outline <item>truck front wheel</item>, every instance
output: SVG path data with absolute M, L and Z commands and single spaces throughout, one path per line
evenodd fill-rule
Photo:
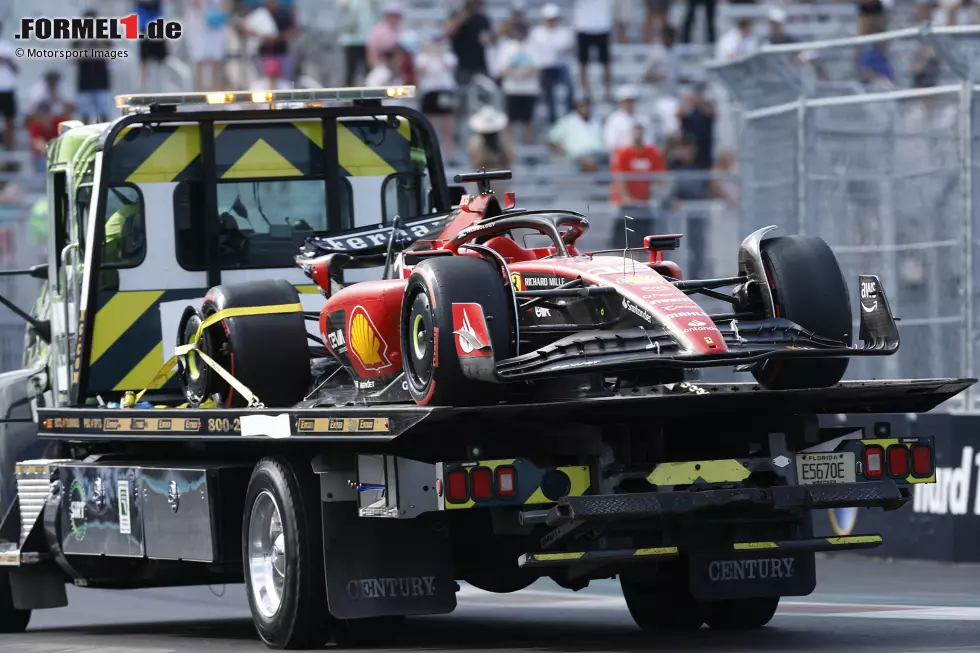
M 763 627 L 771 621 L 777 609 L 779 602 L 779 597 L 763 597 L 755 598 L 712 602 L 708 605 L 706 622 L 711 628 L 725 630 L 754 629 Z
M 672 565 L 652 575 L 634 572 L 620 574 L 620 581 L 627 607 L 637 626 L 646 631 L 693 631 L 699 629 L 704 622 L 706 616 L 704 603 L 694 598 L 690 593 L 684 565 Z
M 278 649 L 320 648 L 329 640 L 334 622 L 329 615 L 326 596 L 319 497 L 313 473 L 294 465 L 287 459 L 276 456 L 262 459 L 255 467 L 246 494 L 243 530 L 243 557 L 247 596 L 254 623 L 261 638 L 268 646 Z

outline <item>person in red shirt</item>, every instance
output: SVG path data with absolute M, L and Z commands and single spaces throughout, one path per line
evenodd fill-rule
M 654 174 L 666 172 L 666 163 L 659 149 L 655 146 L 646 142 L 644 128 L 640 125 L 634 125 L 632 133 L 632 143 L 613 152 L 611 159 L 612 182 L 611 195 L 611 203 L 618 208 L 612 231 L 614 247 L 626 247 L 626 234 L 622 220 L 623 216 L 628 215 L 633 219 L 628 226 L 634 233 L 630 238 L 629 246 L 642 246 L 642 238 L 647 235 L 656 234 L 656 228 L 654 211 L 651 203 L 654 185 L 661 186 L 664 180 L 655 179 Z

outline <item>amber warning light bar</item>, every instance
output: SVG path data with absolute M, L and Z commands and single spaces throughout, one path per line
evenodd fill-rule
M 116 106 L 125 113 L 151 109 L 155 107 L 177 107 L 194 105 L 247 106 L 266 105 L 270 108 L 293 108 L 321 106 L 329 102 L 352 102 L 370 100 L 391 100 L 415 98 L 415 86 L 393 86 L 389 87 L 361 87 L 281 90 L 273 91 L 248 91 L 172 93 L 116 95 Z

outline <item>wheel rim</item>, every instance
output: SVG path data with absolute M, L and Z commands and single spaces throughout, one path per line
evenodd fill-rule
M 274 497 L 269 491 L 263 490 L 256 498 L 252 507 L 248 530 L 249 570 L 251 587 L 255 606 L 262 616 L 269 618 L 277 613 L 281 605 L 286 572 L 287 558 L 281 515 Z
M 423 292 L 419 292 L 412 298 L 411 307 L 406 325 L 410 334 L 411 350 L 408 359 L 407 372 L 412 384 L 419 388 L 425 387 L 430 381 L 432 370 L 432 357 L 434 348 L 432 322 L 432 316 L 427 295 Z

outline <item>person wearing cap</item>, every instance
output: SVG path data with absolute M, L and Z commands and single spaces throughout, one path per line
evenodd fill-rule
M 776 45 L 796 42 L 796 39 L 789 34 L 785 28 L 787 17 L 786 11 L 780 7 L 772 7 L 768 13 L 768 18 L 770 30 L 768 39 L 768 43 Z
M 454 135 L 453 124 L 456 111 L 456 93 L 457 87 L 455 76 L 458 57 L 447 49 L 445 36 L 442 31 L 434 31 L 415 60 L 415 65 L 421 99 L 421 110 L 432 123 L 438 133 L 447 162 L 452 165 L 454 161 Z
M 544 101 L 547 107 L 549 123 L 554 124 L 558 118 L 556 91 L 561 87 L 565 91 L 564 113 L 572 112 L 574 90 L 569 65 L 569 60 L 574 47 L 574 36 L 571 30 L 560 23 L 560 9 L 554 2 L 548 2 L 541 9 L 541 23 L 533 28 L 530 35 L 530 42 L 540 66 L 540 82 Z
M 367 62 L 369 69 L 375 68 L 379 63 L 383 54 L 390 52 L 398 46 L 402 31 L 402 9 L 400 4 L 394 1 L 390 1 L 385 4 L 382 19 L 372 29 L 368 36 L 366 51 Z
M 507 132 L 508 120 L 506 114 L 491 105 L 485 105 L 472 115 L 468 123 L 470 134 L 468 147 L 471 169 L 492 171 L 512 169 L 515 161 L 515 152 Z M 495 182 L 494 186 L 496 190 L 502 191 L 506 190 L 507 183 Z
M 636 101 L 639 95 L 637 87 L 630 85 L 624 85 L 617 90 L 616 98 L 619 103 L 619 108 L 608 116 L 604 127 L 603 138 L 607 151 L 612 152 L 619 148 L 627 146 L 633 142 L 633 127 L 639 125 L 643 128 L 647 138 L 652 142 L 654 133 L 651 121 L 636 114 Z

